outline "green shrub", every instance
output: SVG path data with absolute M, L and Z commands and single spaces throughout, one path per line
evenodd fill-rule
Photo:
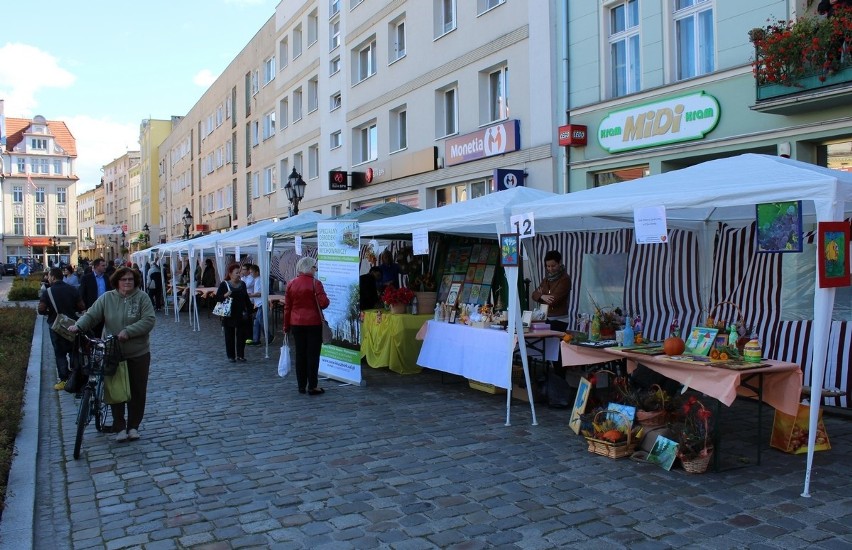
M 27 369 L 32 346 L 32 339 L 36 310 L 25 307 L 0 307 L 0 502 L 5 502 L 6 491 L 9 471 L 14 451 L 15 439 L 20 429 L 22 401 Z
M 38 300 L 40 296 L 39 293 L 41 286 L 41 278 L 34 279 L 32 275 L 26 278 L 15 277 L 11 288 L 8 293 L 7 299 L 10 301 L 17 301 Z

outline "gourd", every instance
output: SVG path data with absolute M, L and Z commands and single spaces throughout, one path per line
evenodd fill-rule
M 678 336 L 673 334 L 664 340 L 663 349 L 664 353 L 669 356 L 681 355 L 685 350 L 685 343 L 682 338 Z

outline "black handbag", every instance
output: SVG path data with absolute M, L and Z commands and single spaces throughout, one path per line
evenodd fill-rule
M 78 366 L 78 368 L 70 369 L 68 378 L 64 387 L 64 390 L 69 393 L 75 394 L 81 391 L 87 382 L 87 377 L 83 368 Z

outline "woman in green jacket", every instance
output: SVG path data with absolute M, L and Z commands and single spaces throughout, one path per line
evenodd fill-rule
M 140 272 L 127 267 L 121 267 L 114 272 L 110 280 L 114 289 L 103 294 L 69 330 L 84 332 L 104 322 L 104 334 L 115 335 L 119 342 L 123 358 L 127 363 L 131 394 L 131 399 L 126 403 L 127 419 L 125 423 L 125 403 L 111 405 L 114 420 L 113 427 L 116 441 L 121 442 L 140 439 L 138 430 L 144 415 L 151 356 L 150 352 L 149 335 L 155 325 L 155 313 L 151 300 L 142 288 Z

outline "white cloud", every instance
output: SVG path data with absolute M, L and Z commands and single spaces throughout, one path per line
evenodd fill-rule
M 57 58 L 33 46 L 19 43 L 8 43 L 0 48 L 0 96 L 6 100 L 6 115 L 11 116 L 34 116 L 38 107 L 37 94 L 41 89 L 50 87 L 59 88 L 68 88 L 73 84 L 76 78 L 72 73 L 60 67 Z
M 85 115 L 58 118 L 65 122 L 75 139 L 77 147 L 76 173 L 79 178 L 77 189 L 78 193 L 94 188 L 100 181 L 102 175 L 101 168 L 105 165 L 122 156 L 129 150 L 138 151 L 140 147 L 138 142 L 139 132 L 139 123 L 121 123 L 105 119 L 96 119 Z
M 193 82 L 197 85 L 206 88 L 210 87 L 214 83 L 217 78 L 217 75 L 215 75 L 208 69 L 201 69 L 193 78 Z

